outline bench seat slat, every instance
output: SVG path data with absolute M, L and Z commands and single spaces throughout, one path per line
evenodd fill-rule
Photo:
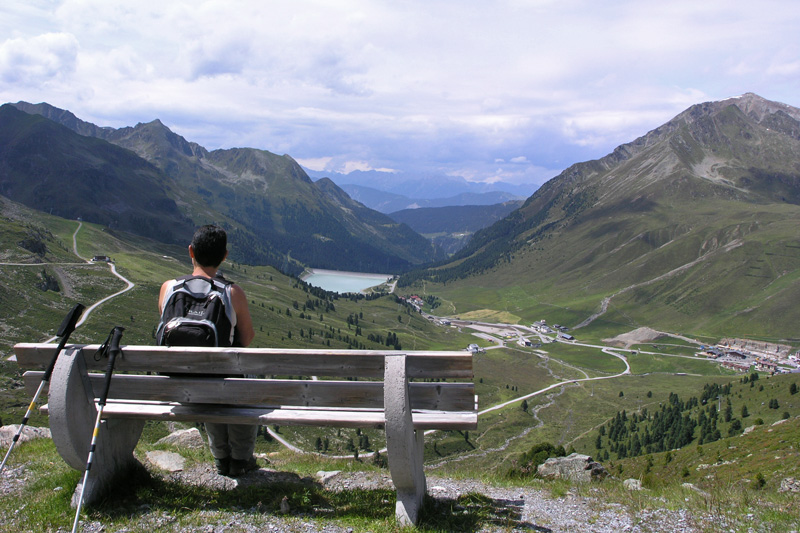
M 216 378 L 131 375 L 114 374 L 109 392 L 113 399 L 162 401 L 188 403 L 221 403 L 234 405 L 338 407 L 383 409 L 383 382 L 310 380 L 301 381 L 234 378 Z M 417 383 L 409 383 L 412 409 L 452 411 L 470 411 L 474 409 L 474 386 L 470 383 Z M 30 395 L 34 394 L 44 373 L 40 371 L 29 371 L 24 374 L 25 385 Z M 102 392 L 106 376 L 92 372 L 89 376 L 96 398 Z
M 376 350 L 372 351 L 279 349 L 259 348 L 223 348 L 136 346 L 122 346 L 122 357 L 118 359 L 115 367 L 118 372 L 146 372 L 158 368 L 160 372 L 171 373 L 285 375 L 315 375 L 331 377 L 383 378 L 384 358 L 391 355 L 406 354 L 408 359 L 407 374 L 409 378 L 422 379 L 426 378 L 473 379 L 472 355 L 464 351 L 408 351 Z M 18 365 L 24 369 L 45 369 L 57 345 L 40 343 L 21 343 L 14 346 Z M 99 345 L 84 345 L 84 357 L 89 370 L 104 370 L 107 362 L 93 360 Z
M 353 428 L 369 428 L 382 429 L 386 426 L 383 410 L 357 409 L 325 409 L 230 407 L 210 404 L 184 404 L 160 402 L 127 402 L 123 400 L 109 400 L 104 408 L 103 419 L 134 419 L 188 422 L 214 422 L 218 423 L 302 426 L 316 427 L 323 426 Z M 473 430 L 477 428 L 477 413 L 473 412 L 460 413 L 428 411 L 413 411 L 412 416 L 414 428 L 420 430 L 434 429 L 455 430 Z M 42 411 L 47 412 L 48 406 L 44 405 Z

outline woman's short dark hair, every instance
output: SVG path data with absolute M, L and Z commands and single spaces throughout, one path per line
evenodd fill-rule
M 197 229 L 193 236 L 191 244 L 194 252 L 194 258 L 199 265 L 207 267 L 219 267 L 225 258 L 227 250 L 227 235 L 224 229 L 215 225 L 206 225 Z

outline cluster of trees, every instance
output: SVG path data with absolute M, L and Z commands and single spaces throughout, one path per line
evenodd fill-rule
M 372 342 L 379 344 L 384 344 L 388 347 L 393 347 L 397 350 L 401 350 L 402 346 L 396 334 L 390 331 L 391 332 L 387 332 L 385 339 L 381 334 L 368 334 L 367 339 Z
M 318 298 L 315 299 L 307 298 L 306 302 L 302 306 L 302 312 L 311 311 L 316 311 L 319 309 L 326 313 L 335 312 L 335 304 L 330 300 L 325 300 Z M 295 300 L 292 305 L 295 310 L 300 310 L 300 306 L 299 302 Z
M 327 452 L 329 448 L 330 444 L 328 437 L 322 438 L 318 436 L 315 442 L 315 449 L 319 452 Z
M 681 448 L 691 443 L 704 444 L 740 434 L 743 430 L 743 420 L 751 416 L 746 404 L 742 404 L 740 409 L 735 414 L 731 400 L 733 383 L 723 385 L 706 383 L 700 396 L 683 401 L 676 393 L 670 393 L 666 403 L 661 404 L 658 411 L 650 412 L 646 408 L 630 415 L 623 410 L 619 412 L 598 430 L 595 440 L 595 445 L 600 460 L 608 460 L 613 453 L 619 459 Z M 751 388 L 755 388 L 760 376 L 754 372 L 738 381 L 743 385 L 749 383 Z M 780 403 L 775 397 L 768 402 L 769 409 L 780 409 Z M 797 394 L 797 385 L 793 382 L 789 387 L 790 394 Z M 752 422 L 757 425 L 765 423 L 759 418 Z M 788 418 L 790 413 L 784 412 L 783 417 Z M 765 390 L 762 384 L 757 391 Z
M 731 385 L 706 384 L 700 397 L 692 397 L 684 402 L 676 393 L 670 393 L 666 403 L 661 404 L 659 411 L 651 413 L 646 408 L 629 416 L 624 410 L 617 413 L 613 419 L 599 428 L 595 443 L 599 456 L 606 461 L 613 452 L 619 459 L 681 448 L 693 442 L 697 433 L 698 444 L 717 441 L 723 436 L 717 424 L 721 417 L 729 424 L 728 435 L 738 434 L 742 429 L 741 421 L 734 418 L 730 398 L 726 398 L 726 406 L 723 413 L 719 413 L 716 400 L 731 393 Z
M 426 302 L 432 311 L 441 305 L 441 301 L 437 296 L 433 295 L 427 295 L 425 299 Z
M 358 326 L 360 318 L 361 319 L 363 319 L 363 312 L 358 312 L 360 313 L 350 313 L 347 318 L 346 321 L 349 327 L 353 325 Z

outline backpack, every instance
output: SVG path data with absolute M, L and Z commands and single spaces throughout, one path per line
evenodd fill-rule
M 165 346 L 219 346 L 228 347 L 233 345 L 235 332 L 236 318 L 231 299 L 231 290 L 232 282 L 219 278 L 210 279 L 202 276 L 185 276 L 173 280 L 164 298 L 161 318 L 156 334 L 157 345 Z

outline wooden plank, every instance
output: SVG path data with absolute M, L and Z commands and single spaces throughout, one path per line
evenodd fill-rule
M 212 348 L 140 346 L 122 346 L 123 355 L 116 363 L 116 372 L 145 372 L 157 370 L 168 373 L 291 375 L 372 378 L 383 378 L 384 358 L 388 355 L 397 355 L 398 351 L 382 350 L 319 350 L 252 348 Z M 416 379 L 442 378 L 447 379 L 473 379 L 472 354 L 464 351 L 407 351 L 409 377 Z M 42 369 L 51 360 L 56 344 L 21 343 L 14 347 L 19 366 L 24 369 Z M 94 355 L 99 345 L 75 345 L 84 347 L 84 356 L 89 370 L 104 370 L 105 361 L 94 361 Z
M 104 418 L 122 418 L 192 422 L 210 422 L 267 425 L 271 424 L 316 427 L 383 428 L 385 423 L 383 410 L 327 409 L 303 409 L 235 408 L 215 405 L 152 403 L 109 401 L 104 409 Z M 434 411 L 430 412 L 412 412 L 413 427 L 420 430 L 433 429 L 464 430 L 473 430 L 477 428 L 477 413 L 445 413 Z
M 26 392 L 28 396 L 33 397 L 36 392 L 41 381 L 43 377 L 44 373 L 43 371 L 26 371 L 23 375 L 23 382 L 25 386 Z
M 114 374 L 108 397 L 121 400 L 143 400 L 188 403 L 210 403 L 236 405 L 330 407 L 367 408 L 383 409 L 383 382 L 269 380 L 265 379 L 174 377 L 155 375 L 130 375 Z M 474 411 L 474 386 L 470 383 L 410 383 L 411 408 L 416 409 L 452 411 Z M 44 373 L 40 371 L 26 371 L 23 377 L 27 392 L 33 396 Z M 89 377 L 96 396 L 104 389 L 105 375 L 92 373 Z

